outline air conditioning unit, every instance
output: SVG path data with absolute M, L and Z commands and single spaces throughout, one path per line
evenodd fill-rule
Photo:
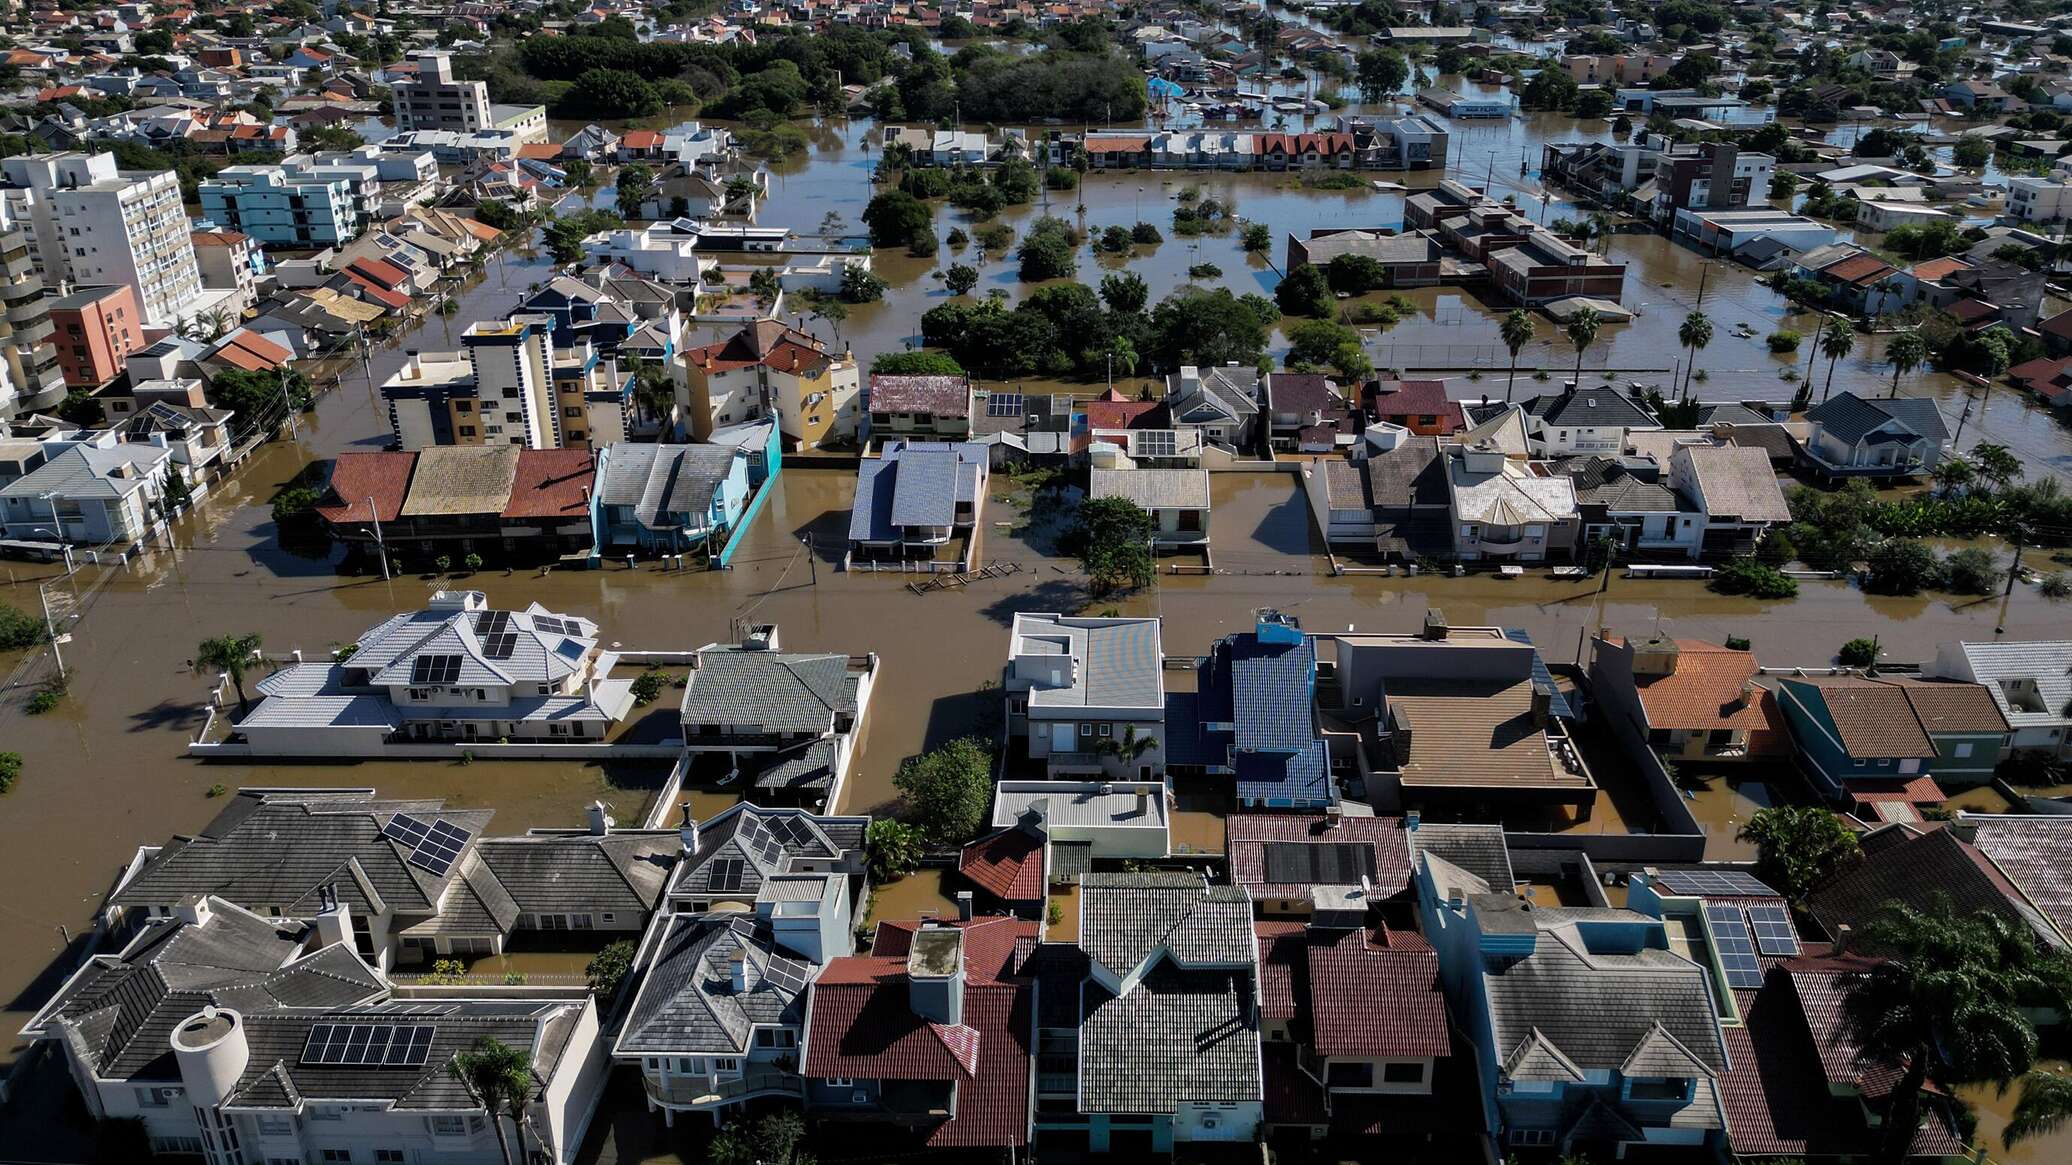
M 857 1090 L 852 1093 L 852 1103 L 861 1105 L 869 1102 L 870 1098 L 870 1093 L 866 1090 Z
M 1202 1117 L 1200 1124 L 1203 1129 L 1210 1130 L 1216 1129 L 1220 1127 L 1220 1117 L 1212 1114 Z

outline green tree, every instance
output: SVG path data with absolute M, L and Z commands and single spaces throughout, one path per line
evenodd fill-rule
M 902 191 L 894 190 L 879 193 L 873 197 L 861 216 L 874 247 L 905 246 L 919 234 L 933 231 L 933 213 L 927 204 Z
M 1845 642 L 1837 652 L 1837 659 L 1844 666 L 1868 668 L 1875 664 L 1881 653 L 1878 640 L 1874 637 L 1858 637 Z
M 1955 165 L 1969 169 L 1983 168 L 1992 157 L 1992 146 L 1984 137 L 1968 135 L 1959 139 L 1953 150 L 1953 160 Z
M 974 838 L 983 824 L 992 793 L 991 759 L 987 742 L 977 737 L 964 737 L 903 762 L 894 777 L 894 785 L 904 797 L 924 841 L 933 846 L 949 849 Z
M 45 624 L 40 620 L 7 603 L 0 603 L 0 650 L 14 650 L 32 646 L 43 641 L 46 634 Z
M 771 267 L 760 267 L 751 272 L 748 282 L 748 289 L 758 306 L 767 311 L 777 302 L 782 293 L 781 283 L 777 270 Z
M 944 273 L 944 283 L 955 295 L 962 296 L 967 294 L 979 283 L 979 273 L 976 268 L 966 264 L 958 263 L 949 266 Z
M 1328 320 L 1305 320 L 1288 332 L 1291 343 L 1287 366 L 1302 372 L 1330 367 L 1346 380 L 1356 382 L 1364 379 L 1372 370 L 1371 362 L 1366 357 L 1356 330 L 1343 324 Z
M 2024 475 L 2022 460 L 2004 445 L 1983 442 L 1974 446 L 1966 455 L 1975 468 L 1978 478 L 1998 490 L 2006 490 Z
M 1249 254 L 1260 254 L 1270 250 L 1272 242 L 1271 228 L 1263 222 L 1246 222 L 1241 231 L 1241 242 L 1243 250 Z
M 1402 53 L 1387 48 L 1359 52 L 1356 67 L 1356 80 L 1366 101 L 1376 103 L 1399 91 L 1410 74 L 1409 63 Z
M 1839 359 L 1852 351 L 1855 343 L 1854 325 L 1847 318 L 1837 314 L 1831 315 L 1821 337 L 1819 351 L 1830 357 L 1830 370 L 1821 395 L 1824 402 L 1831 393 L 1832 385 Z
M 1875 1060 L 1902 1065 L 1900 1079 L 1890 1092 L 1877 1161 L 1897 1165 L 1908 1159 L 1920 1122 L 1921 1088 L 1931 1079 L 1942 1088 L 1989 1081 L 2003 1086 L 2031 1071 L 2038 1053 L 2038 1038 L 2030 1016 L 2041 1010 L 2063 1010 L 2072 999 L 2066 962 L 2054 952 L 2040 951 L 2028 926 L 1985 909 L 1961 915 L 1941 895 L 1928 911 L 1893 902 L 1863 928 L 1862 947 L 1882 958 L 1850 981 L 1844 1003 L 1845 1027 L 1861 1049 Z
M 241 717 L 250 707 L 243 683 L 246 673 L 262 644 L 262 636 L 258 633 L 247 633 L 240 635 L 222 635 L 202 641 L 198 647 L 195 662 L 196 667 L 213 668 L 230 679 L 238 695 Z
M 1255 364 L 1265 349 L 1266 329 L 1279 315 L 1272 301 L 1256 295 L 1236 296 L 1225 288 L 1182 287 L 1158 303 L 1150 313 L 1150 330 L 1146 352 L 1155 366 L 1171 368 L 1190 363 L 1200 365 Z
M 1307 264 L 1289 273 L 1275 288 L 1275 302 L 1283 313 L 1290 315 L 1328 318 L 1336 315 L 1335 299 L 1326 270 L 1316 264 Z
M 858 304 L 877 302 L 882 300 L 888 285 L 872 271 L 859 263 L 845 266 L 838 291 L 838 299 L 843 303 Z
M 1974 546 L 1954 551 L 1943 564 L 1947 588 L 1954 593 L 1973 595 L 1990 595 L 1998 586 L 2004 576 L 1989 551 Z
M 636 952 L 636 944 L 631 940 L 622 939 L 610 943 L 590 959 L 585 968 L 586 978 L 591 991 L 600 998 L 600 1007 L 606 1007 L 631 969 Z
M 1111 311 L 1123 315 L 1135 315 L 1141 313 L 1148 302 L 1149 288 L 1143 277 L 1133 272 L 1124 272 L 1105 274 L 1100 281 L 1099 292 L 1101 299 Z
M 913 826 L 889 817 L 880 817 L 872 820 L 866 828 L 865 839 L 870 879 L 875 885 L 902 877 L 917 869 L 924 850 L 922 834 Z
M 1691 354 L 1686 369 L 1682 396 L 1688 398 L 1691 378 L 1694 371 L 1697 353 L 1709 345 L 1714 335 L 1714 327 L 1709 318 L 1702 311 L 1692 310 L 1685 318 L 1679 328 L 1679 342 Z
M 963 375 L 965 370 L 958 361 L 946 353 L 916 350 L 912 351 L 882 353 L 872 360 L 871 374 L 908 375 Z
M 1074 277 L 1077 269 L 1077 237 L 1070 224 L 1061 218 L 1046 216 L 1037 220 L 1024 236 L 1016 254 L 1020 262 L 1019 277 L 1024 283 Z
M 535 1091 L 535 1081 L 530 1059 L 524 1052 L 485 1035 L 469 1050 L 455 1056 L 450 1070 L 475 1102 L 485 1110 L 496 1134 L 503 1160 L 517 1165 L 502 1121 L 508 1116 L 518 1132 L 522 1146 L 525 1110 Z
M 1890 538 L 1873 546 L 1866 556 L 1867 570 L 1863 589 L 1876 593 L 1892 595 L 1913 595 L 1924 589 L 1936 589 L 1944 580 L 1943 566 L 1933 550 L 1920 541 L 1906 538 Z
M 1598 337 L 1602 324 L 1602 318 L 1595 309 L 1585 307 L 1577 310 L 1571 315 L 1564 327 L 1565 334 L 1576 350 L 1575 381 L 1580 386 L 1582 365 L 1585 351 Z
M 1082 501 L 1073 526 L 1061 542 L 1066 552 L 1079 558 L 1088 576 L 1090 590 L 1099 595 L 1149 586 L 1156 576 L 1148 542 L 1154 529 L 1151 515 L 1127 498 L 1107 498 Z
M 1757 810 L 1737 832 L 1737 840 L 1758 846 L 1755 876 L 1794 903 L 1801 903 L 1809 891 L 1860 857 L 1857 835 L 1823 806 L 1772 806 Z
M 2021 1078 L 2021 1092 L 2011 1118 L 2003 1133 L 2003 1144 L 2008 1148 L 2031 1138 L 2055 1132 L 2072 1119 L 2072 1076 L 2052 1071 L 2032 1071 Z
M 1512 402 L 1519 356 L 1525 346 L 1532 342 L 1536 334 L 1536 325 L 1531 314 L 1521 308 L 1515 308 L 1508 312 L 1500 326 L 1500 336 L 1510 355 L 1510 362 L 1505 397 L 1506 405 Z
M 639 219 L 642 204 L 654 197 L 656 191 L 654 171 L 644 164 L 634 163 L 622 167 L 618 173 L 615 185 L 617 210 L 622 217 L 628 219 Z
M 1886 349 L 1886 361 L 1893 367 L 1893 378 L 1890 397 L 1896 398 L 1901 377 L 1911 372 L 1924 362 L 1928 354 L 1927 343 L 1916 328 L 1908 328 L 1893 336 Z
M 578 76 L 557 104 L 557 115 L 574 118 L 625 119 L 647 117 L 660 112 L 665 104 L 656 88 L 636 73 L 617 69 L 592 69 Z
M 624 226 L 624 221 L 618 214 L 604 210 L 587 210 L 556 218 L 547 224 L 541 235 L 555 264 L 563 265 L 577 262 L 583 258 L 582 242 L 586 238 L 597 233 L 615 230 Z

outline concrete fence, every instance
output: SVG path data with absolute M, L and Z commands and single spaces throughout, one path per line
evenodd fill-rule
M 492 740 L 386 743 L 379 752 L 355 759 L 454 761 L 469 757 L 480 760 L 669 760 L 681 755 L 683 742 L 679 739 L 651 744 L 514 742 L 502 744 Z M 324 759 L 335 754 L 281 752 L 276 750 L 258 750 L 248 743 L 210 742 L 198 740 L 187 745 L 187 755 L 207 760 L 296 759 Z

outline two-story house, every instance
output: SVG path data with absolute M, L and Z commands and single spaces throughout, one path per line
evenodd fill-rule
M 1800 446 L 1802 464 L 1815 475 L 1830 480 L 1848 477 L 1887 479 L 1924 476 L 1932 472 L 1944 453 L 1949 435 L 1935 401 L 1924 398 L 1867 399 L 1845 390 L 1804 413 L 1813 430 Z
M 2072 755 L 2072 641 L 1955 642 L 1939 646 L 1935 660 L 1924 668 L 1924 676 L 1977 682 L 1985 687 L 2011 728 L 2005 749 L 2061 759 Z
M 1011 631 L 1003 683 L 1010 736 L 1026 738 L 1028 760 L 1053 777 L 1071 773 L 1092 773 L 1149 780 L 1164 773 L 1167 757 L 1161 623 L 1155 618 L 1099 617 L 1017 612 Z
M 551 613 L 536 603 L 521 611 L 493 609 L 483 591 L 438 591 L 423 610 L 396 615 L 364 633 L 334 660 L 297 662 L 270 674 L 256 686 L 265 698 L 234 727 L 254 754 L 281 756 L 379 755 L 393 742 L 526 740 L 551 743 L 601 740 L 633 707 L 631 680 L 609 678 L 619 657 L 600 645 L 597 625 L 587 619 Z
M 604 554 L 625 546 L 647 553 L 675 554 L 702 547 L 713 554 L 741 520 L 751 495 L 751 457 L 745 448 L 714 444 L 658 444 L 618 442 L 599 452 L 597 474 L 598 547 Z
M 1199 427 L 1206 442 L 1249 455 L 1256 447 L 1259 435 L 1261 385 L 1257 370 L 1230 365 L 1219 367 L 1185 366 L 1167 378 L 1166 401 L 1174 425 Z
M 1315 644 L 1292 616 L 1262 609 L 1252 629 L 1218 639 L 1197 666 L 1195 693 L 1176 693 L 1167 702 L 1168 763 L 1184 773 L 1231 777 L 1239 804 L 1248 808 L 1320 811 L 1338 800 L 1328 749 L 1319 732 L 1316 711 L 1318 663 Z
M 1838 676 L 1780 676 L 1775 697 L 1790 731 L 1801 768 L 1823 794 L 1875 819 L 1882 803 L 1895 801 L 1920 806 L 1940 804 L 1946 797 L 1945 784 L 1958 789 L 1990 782 L 2011 728 L 1985 685 L 1955 680 L 1926 681 L 1907 677 Z
M 772 804 L 830 806 L 838 802 L 877 677 L 878 657 L 782 651 L 776 625 L 751 626 L 739 644 L 709 644 L 698 650 L 681 700 L 680 717 L 694 776 L 745 781 L 759 800 Z
M 969 570 L 976 564 L 976 533 L 981 527 L 989 474 L 989 456 L 986 446 L 968 442 L 932 442 L 897 438 L 887 441 L 877 457 L 860 459 L 849 529 L 847 563 L 888 560 L 932 569 Z
M 863 441 L 886 441 L 896 438 L 949 441 L 969 440 L 972 433 L 973 389 L 968 375 L 930 375 L 872 374 L 865 395 Z

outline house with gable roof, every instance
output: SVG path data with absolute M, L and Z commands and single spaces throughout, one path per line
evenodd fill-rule
M 697 651 L 681 700 L 680 717 L 693 775 L 725 783 L 744 781 L 765 804 L 830 806 L 838 802 L 877 677 L 878 657 L 782 651 L 776 625 L 750 627 L 738 644 L 708 644 Z
M 1933 662 L 1924 667 L 1925 676 L 1976 682 L 1983 685 L 2010 726 L 2006 749 L 2061 759 L 2072 755 L 2072 641 L 1964 642 L 1941 644 Z
M 1812 432 L 1800 444 L 1801 463 L 1814 474 L 1829 481 L 1849 477 L 1888 479 L 1923 476 L 1932 472 L 1943 455 L 1950 436 L 1935 401 L 1927 399 L 1868 399 L 1846 391 L 1838 393 L 1806 412 L 1803 418 L 1812 425 Z
M 1200 428 L 1205 442 L 1248 454 L 1258 446 L 1261 405 L 1261 384 L 1257 370 L 1232 366 L 1217 367 L 1186 366 L 1167 378 L 1166 402 L 1174 424 Z
M 295 663 L 270 674 L 256 686 L 265 697 L 234 728 L 234 743 L 243 743 L 253 756 L 380 755 L 390 742 L 523 740 L 540 743 L 599 741 L 634 707 L 630 680 L 609 678 L 618 656 L 600 645 L 596 624 L 582 618 L 551 613 L 536 603 L 521 611 L 493 609 L 482 591 L 440 591 L 419 611 L 394 616 L 361 635 L 346 659 Z
M 851 514 L 845 570 L 861 562 L 892 561 L 929 570 L 971 570 L 977 563 L 977 533 L 981 528 L 990 469 L 987 446 L 968 442 L 919 441 L 897 437 L 887 441 L 876 458 L 861 458 Z

